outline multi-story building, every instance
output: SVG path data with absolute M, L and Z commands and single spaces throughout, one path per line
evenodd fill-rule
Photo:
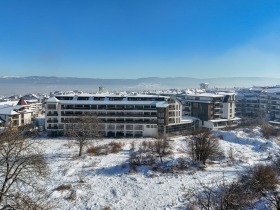
M 270 120 L 277 122 L 279 121 L 280 123 L 280 88 L 277 86 L 273 87 L 263 87 L 243 89 L 238 91 L 237 98 L 237 105 L 236 113 L 238 116 L 249 117 L 265 117 Z
M 182 120 L 182 104 L 174 97 L 150 95 L 119 95 L 83 94 L 77 95 L 71 94 L 69 95 L 58 95 L 47 100 L 46 105 L 45 129 L 48 131 L 63 132 L 66 125 L 71 119 L 78 118 L 84 115 L 95 115 L 99 118 L 101 131 L 103 132 L 105 136 L 116 136 L 137 137 L 141 136 L 148 137 L 157 137 L 160 135 L 172 135 L 192 130 L 193 125 L 193 121 L 189 120 L 188 121 Z
M 17 106 L 13 106 L 5 107 L 0 109 L 0 127 L 17 127 L 29 124 L 32 124 L 33 112 L 26 107 L 22 105 L 15 105 Z
M 200 123 L 200 127 L 203 127 L 211 129 L 218 129 L 236 125 L 239 118 L 235 118 L 235 93 L 229 93 L 221 92 L 219 93 L 200 93 L 186 94 L 184 99 L 182 100 L 183 104 L 183 115 L 191 116 L 198 118 Z

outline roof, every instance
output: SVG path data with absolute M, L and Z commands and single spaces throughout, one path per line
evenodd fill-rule
M 211 122 L 223 122 L 232 121 L 239 120 L 242 118 L 234 117 L 236 118 L 226 119 L 222 119 L 212 120 L 208 120 Z
M 60 100 L 61 104 L 77 104 L 100 105 L 138 105 L 136 104 L 143 105 L 156 105 L 158 103 L 164 103 L 160 101 L 107 101 L 95 101 L 91 100 L 87 101 L 71 100 Z M 49 102 L 48 100 L 47 102 Z
M 48 102 L 52 102 L 56 103 L 60 101 L 61 100 L 59 100 L 56 98 L 54 97 L 52 97 L 47 100 L 45 101 Z
M 13 107 L 8 107 L 0 109 L 0 114 L 5 115 L 19 115 L 19 113 L 15 111 L 14 111 Z
M 18 105 L 28 105 L 26 101 L 25 101 L 23 97 L 21 97 L 17 104 Z
M 182 116 L 182 117 L 181 121 L 184 122 L 192 122 L 196 120 L 200 120 L 198 118 L 190 116 Z
M 156 104 L 156 108 L 157 107 L 165 108 L 169 106 L 169 104 L 165 102 L 157 102 Z
M 280 88 L 275 88 L 271 89 L 267 89 L 266 92 L 269 93 L 280 93 Z
M 26 106 L 19 105 L 15 105 L 17 106 L 13 106 L 5 107 L 0 109 L 0 114 L 5 115 L 18 115 L 21 114 L 16 111 L 14 110 L 18 110 Z M 30 110 L 26 110 L 26 112 L 33 112 Z
M 212 93 L 202 93 L 200 94 L 187 94 L 187 96 L 204 97 L 222 97 L 225 95 L 221 95 Z
M 129 94 L 125 93 L 121 94 L 117 94 L 99 93 L 93 94 L 87 93 L 83 93 L 81 94 L 63 94 L 55 95 L 55 97 L 138 97 L 147 98 L 151 97 L 152 98 L 156 97 L 161 98 L 170 98 L 167 96 L 159 95 L 155 94 L 151 95 L 147 94 Z

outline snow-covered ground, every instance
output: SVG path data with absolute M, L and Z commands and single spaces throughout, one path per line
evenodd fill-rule
M 219 131 L 214 133 L 221 138 L 221 145 L 225 152 L 225 156 L 228 156 L 230 149 L 233 154 L 234 160 L 231 160 L 227 157 L 217 161 L 211 161 L 205 170 L 199 170 L 191 169 L 175 174 L 154 172 L 147 167 L 141 167 L 137 173 L 131 173 L 128 162 L 131 146 L 131 142 L 136 142 L 136 149 L 143 140 L 148 141 L 153 139 L 107 139 L 90 142 L 95 145 L 100 144 L 106 144 L 112 141 L 123 142 L 123 148 L 119 153 L 102 156 L 94 156 L 86 154 L 79 158 L 77 156 L 78 148 L 73 142 L 62 139 L 42 139 L 38 140 L 45 155 L 51 169 L 50 179 L 45 187 L 49 194 L 48 199 L 57 203 L 57 209 L 103 209 L 108 206 L 111 209 L 184 209 L 184 196 L 183 187 L 193 186 L 200 182 L 210 183 L 214 180 L 221 180 L 223 177 L 229 181 L 235 179 L 237 174 L 253 164 L 260 163 L 268 163 L 271 159 L 279 154 L 280 148 L 277 144 L 275 139 L 266 140 L 261 134 L 259 128 L 250 129 L 231 131 Z M 170 158 L 166 158 L 165 161 L 176 162 L 177 158 L 186 157 L 184 137 L 175 137 L 171 143 L 174 149 L 174 155 Z M 55 188 L 63 184 L 71 184 L 71 189 L 59 191 Z

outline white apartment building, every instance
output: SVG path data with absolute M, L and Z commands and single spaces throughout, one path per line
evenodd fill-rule
M 280 122 L 280 88 L 279 86 L 275 86 L 273 87 L 257 87 L 245 89 L 238 91 L 237 96 L 237 115 L 239 116 L 252 117 L 265 117 L 275 123 Z
M 203 127 L 208 128 L 212 130 L 222 129 L 228 126 L 236 126 L 239 119 L 235 115 L 235 93 L 221 92 L 216 93 L 194 93 L 186 94 L 184 99 L 182 99 L 183 105 L 183 115 L 195 117 L 199 119 L 199 127 Z
M 182 105 L 176 98 L 164 96 L 150 95 L 113 95 L 91 94 L 78 94 L 80 95 L 71 94 L 67 95 L 58 95 L 47 100 L 46 103 L 45 129 L 50 132 L 63 132 L 64 128 L 69 120 L 69 119 L 78 118 L 84 115 L 94 114 L 100 119 L 100 127 L 105 136 L 115 136 L 119 137 L 123 136 L 128 137 L 157 137 L 160 135 L 172 135 L 192 130 L 193 121 L 182 121 Z

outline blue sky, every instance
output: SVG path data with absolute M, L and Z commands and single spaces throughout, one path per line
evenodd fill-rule
M 161 77 L 190 77 L 201 78 L 242 76 L 273 77 L 280 77 L 280 0 L 274 0 L 173 0 L 101 0 L 97 1 L 75 0 L 0 0 L 0 76 L 59 76 L 105 78 L 120 78 Z

